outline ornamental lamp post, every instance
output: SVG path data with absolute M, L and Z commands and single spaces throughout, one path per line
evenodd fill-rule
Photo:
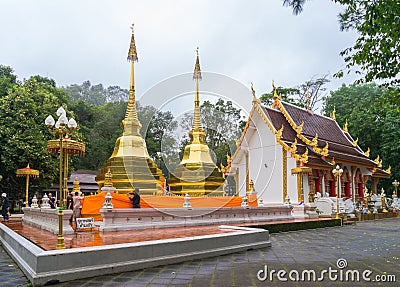
M 395 188 L 394 192 L 393 193 L 392 197 L 397 197 L 397 189 L 400 183 L 396 180 L 395 179 L 392 183 L 392 184 Z
M 59 182 L 59 199 L 61 207 L 58 207 L 58 212 L 59 230 L 56 249 L 64 249 L 65 247 L 63 233 L 62 219 L 63 217 L 62 206 L 66 206 L 66 199 L 68 191 L 67 183 L 68 175 L 68 154 L 77 154 L 83 156 L 85 152 L 85 144 L 71 139 L 68 135 L 73 133 L 77 127 L 76 121 L 72 118 L 68 120 L 65 109 L 61 107 L 56 111 L 58 118 L 57 123 L 50 114 L 45 120 L 45 124 L 54 135 L 58 135 L 58 140 L 49 140 L 47 143 L 47 152 L 60 153 L 60 163 L 59 167 L 60 171 Z
M 66 112 L 63 107 L 60 107 L 56 113 L 58 117 L 57 123 L 54 119 L 50 114 L 45 120 L 45 124 L 54 135 L 58 135 L 58 140 L 49 140 L 47 143 L 47 152 L 60 153 L 60 160 L 59 191 L 59 199 L 61 207 L 66 205 L 66 199 L 68 191 L 67 183 L 68 177 L 68 154 L 77 154 L 83 156 L 85 152 L 85 144 L 71 139 L 68 134 L 72 134 L 76 130 L 77 126 L 77 122 L 72 118 L 68 120 L 66 116 Z
M 39 175 L 39 171 L 34 169 L 31 169 L 28 163 L 27 167 L 19 169 L 16 172 L 17 177 L 26 177 L 26 184 L 25 203 L 25 207 L 29 207 L 29 203 L 28 202 L 29 198 L 28 196 L 29 182 L 29 178 L 32 177 L 38 177 Z
M 336 182 L 336 217 L 334 218 L 339 219 L 339 179 L 343 172 L 343 168 L 342 170 L 338 164 L 335 169 L 332 170 L 333 175 L 335 176 Z

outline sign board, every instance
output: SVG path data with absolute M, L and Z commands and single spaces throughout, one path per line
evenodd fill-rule
M 80 229 L 85 228 L 93 228 L 95 227 L 94 222 L 94 218 L 92 217 L 90 218 L 77 218 L 76 221 L 76 227 Z

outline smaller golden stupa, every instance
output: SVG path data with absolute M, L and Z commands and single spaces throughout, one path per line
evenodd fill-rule
M 183 196 L 188 193 L 191 196 L 202 196 L 206 195 L 215 196 L 221 196 L 223 192 L 224 176 L 212 159 L 209 148 L 205 141 L 205 133 L 202 127 L 200 115 L 199 82 L 202 78 L 200 69 L 198 47 L 196 53 L 196 61 L 193 78 L 196 82 L 196 90 L 194 104 L 194 112 L 193 127 L 189 134 L 190 138 L 190 142 L 185 148 L 182 160 L 174 172 L 170 174 L 169 184 L 171 193 L 177 195 Z

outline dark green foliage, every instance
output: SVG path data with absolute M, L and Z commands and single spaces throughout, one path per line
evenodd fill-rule
M 390 179 L 380 181 L 380 186 L 384 187 L 386 191 L 392 190 L 391 182 L 396 178 L 400 178 L 400 169 L 399 165 L 400 157 L 400 110 L 396 100 L 397 94 L 394 90 L 381 87 L 375 84 L 358 85 L 342 86 L 339 90 L 332 92 L 330 97 L 326 101 L 324 109 L 325 115 L 329 115 L 332 111 L 334 106 L 336 107 L 336 119 L 340 125 L 344 125 L 347 118 L 349 132 L 354 139 L 359 138 L 358 145 L 365 151 L 370 147 L 371 151 L 370 159 L 374 159 L 379 155 L 383 160 L 383 166 L 385 169 L 390 165 L 392 168 L 392 175 Z M 391 195 L 391 192 L 386 193 Z
M 400 5 L 398 0 L 381 0 L 377 1 L 365 0 L 331 0 L 344 6 L 345 10 L 338 15 L 341 30 L 347 30 L 352 29 L 356 30 L 359 35 L 354 45 L 342 51 L 341 54 L 345 58 L 347 73 L 354 72 L 362 77 L 355 83 L 368 82 L 378 80 L 382 81 L 387 86 L 399 87 L 400 83 L 400 67 L 398 63 L 400 56 Z M 292 7 L 294 15 L 296 15 L 302 12 L 305 0 L 283 0 L 283 5 Z M 344 74 L 344 71 L 340 71 L 334 75 L 341 78 Z

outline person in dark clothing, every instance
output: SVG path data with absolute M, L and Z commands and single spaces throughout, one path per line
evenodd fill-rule
M 67 204 L 66 208 L 72 210 L 73 210 L 73 198 L 71 193 L 68 193 L 67 200 Z M 73 215 L 72 214 L 69 220 L 71 223 L 72 221 Z
M 48 195 L 49 201 L 50 202 L 48 202 L 51 208 L 51 209 L 55 209 L 56 207 L 56 201 L 55 197 L 53 197 L 52 193 L 49 193 Z
M 7 197 L 6 193 L 2 193 L 2 207 L 1 211 L 4 221 L 8 222 L 9 220 L 9 214 L 10 206 L 9 199 Z
M 140 201 L 139 188 L 135 188 L 133 192 L 131 193 L 129 193 L 129 197 L 132 203 L 134 209 L 135 208 L 140 208 Z

